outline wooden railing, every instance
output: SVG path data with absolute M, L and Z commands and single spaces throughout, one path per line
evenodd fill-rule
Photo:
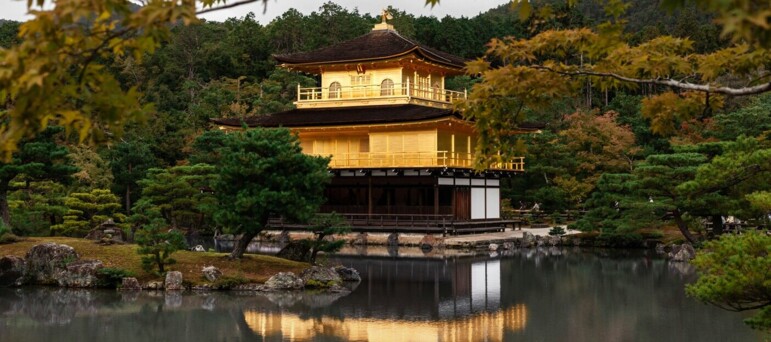
M 425 167 L 472 168 L 474 160 L 473 154 L 444 151 L 425 151 L 423 152 L 366 152 L 337 154 L 333 154 L 328 167 L 333 168 L 378 168 L 401 167 L 414 167 L 418 168 Z M 506 162 L 495 163 L 490 166 L 490 170 L 524 171 L 524 157 L 516 157 Z M 329 156 L 322 154 L 315 154 L 322 156 Z
M 399 83 L 387 86 L 383 86 L 379 84 L 372 85 L 350 86 L 343 86 L 335 88 L 325 87 L 300 87 L 299 84 L 297 102 L 324 101 L 334 101 L 350 99 L 367 99 L 398 98 L 405 97 L 412 98 L 416 98 L 440 102 L 451 103 L 457 100 L 466 98 L 466 93 L 444 89 L 436 88 L 422 88 L 408 82 L 403 84 Z

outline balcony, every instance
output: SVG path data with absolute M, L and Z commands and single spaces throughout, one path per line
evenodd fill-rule
M 433 151 L 431 152 L 367 152 L 340 154 L 333 155 L 328 167 L 334 169 L 363 168 L 418 168 L 435 167 L 458 168 L 473 168 L 473 154 L 444 151 Z M 492 164 L 488 169 L 492 170 L 513 171 L 520 172 L 524 171 L 524 157 L 515 157 L 511 161 Z M 321 156 L 328 156 L 330 155 L 314 154 Z
M 377 84 L 373 85 L 326 87 L 302 87 L 298 85 L 297 100 L 296 104 L 298 108 L 336 106 L 349 106 L 414 103 L 445 108 L 449 108 L 454 101 L 466 98 L 467 93 L 443 89 L 436 87 L 432 88 L 418 87 L 408 82 L 403 84 L 399 83 L 388 85 Z

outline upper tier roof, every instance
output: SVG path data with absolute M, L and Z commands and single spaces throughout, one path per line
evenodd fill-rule
M 393 30 L 374 30 L 369 33 L 350 40 L 312 51 L 287 54 L 274 55 L 275 59 L 280 63 L 288 65 L 333 64 L 381 60 L 394 58 L 414 53 L 427 60 L 450 68 L 461 69 L 465 67 L 466 59 L 431 48 L 402 36 Z
M 335 126 L 371 124 L 403 123 L 435 119 L 446 117 L 455 117 L 460 118 L 459 114 L 449 109 L 434 108 L 407 104 L 405 105 L 336 108 L 317 108 L 297 109 L 271 114 L 246 117 L 243 121 L 249 127 L 312 127 Z M 242 119 L 238 118 L 216 118 L 210 120 L 215 124 L 224 126 L 237 127 L 242 127 Z

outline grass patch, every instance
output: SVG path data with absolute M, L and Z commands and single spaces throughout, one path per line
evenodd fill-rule
M 183 272 L 183 278 L 193 284 L 202 284 L 207 282 L 201 279 L 203 266 L 214 266 L 220 269 L 224 276 L 242 278 L 249 282 L 256 282 L 263 283 L 271 276 L 279 272 L 291 272 L 298 273 L 309 265 L 308 264 L 262 255 L 246 255 L 240 260 L 230 260 L 227 253 L 179 251 L 174 254 L 177 263 L 168 267 L 171 270 Z M 142 282 L 162 279 L 141 269 L 141 256 L 135 250 L 139 247 L 133 244 L 105 246 L 99 245 L 90 240 L 64 237 L 30 237 L 20 241 L 2 246 L 2 255 L 13 255 L 24 257 L 29 249 L 35 245 L 50 242 L 69 245 L 74 248 L 82 259 L 94 259 L 101 260 L 106 267 L 120 269 L 135 275 Z

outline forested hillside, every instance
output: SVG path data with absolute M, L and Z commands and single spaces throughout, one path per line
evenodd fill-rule
M 209 119 L 215 117 L 241 117 L 285 110 L 292 107 L 297 85 L 312 86 L 317 81 L 311 76 L 276 69 L 272 54 L 310 50 L 365 34 L 379 18 L 345 9 L 330 2 L 307 16 L 293 9 L 265 25 L 258 23 L 252 13 L 223 22 L 204 22 L 198 25 L 175 26 L 156 52 L 138 62 L 130 55 L 108 59 L 107 64 L 124 89 L 136 87 L 145 103 L 153 103 L 154 109 L 142 122 L 131 123 L 122 138 L 98 147 L 80 147 L 60 134 L 50 139 L 67 148 L 67 161 L 78 169 L 63 181 L 61 177 L 10 177 L 2 186 L 8 197 L 10 227 L 19 234 L 48 235 L 51 227 L 66 224 L 71 194 L 110 188 L 120 206 L 100 214 L 118 213 L 132 214 L 134 204 L 140 202 L 148 170 L 189 164 L 191 155 L 202 150 L 196 139 L 209 128 Z M 679 122 L 675 133 L 652 133 L 650 120 L 641 116 L 640 103 L 647 96 L 662 89 L 653 87 L 641 87 L 620 91 L 604 90 L 589 84 L 578 98 L 554 98 L 548 110 L 526 110 L 527 120 L 546 124 L 543 133 L 526 137 L 527 173 L 511 180 L 507 192 L 514 206 L 537 203 L 547 211 L 586 208 L 597 188 L 609 181 L 602 175 L 633 172 L 636 164 L 651 155 L 676 152 L 675 145 L 733 140 L 740 135 L 754 137 L 769 129 L 771 98 L 762 96 L 752 98 L 726 99 L 723 107 L 696 120 Z M 497 37 L 529 38 L 547 30 L 594 27 L 606 19 L 602 6 L 590 1 L 581 1 L 577 7 L 567 8 L 561 0 L 536 2 L 536 10 L 544 3 L 551 3 L 553 14 L 547 19 L 530 18 L 521 22 L 519 10 L 505 5 L 470 18 L 417 17 L 394 8 L 392 23 L 401 34 L 436 48 L 471 59 L 484 56 L 490 39 Z M 728 44 L 709 14 L 692 7 L 681 8 L 671 13 L 659 9 L 657 0 L 634 1 L 624 17 L 627 21 L 625 39 L 634 44 L 662 35 L 691 38 L 696 52 L 709 52 Z M 18 22 L 1 22 L 0 27 L 0 46 L 6 47 L 17 43 Z M 448 87 L 458 89 L 468 88 L 479 80 L 467 75 L 448 81 Z M 200 222 L 195 227 L 205 230 L 212 228 Z

